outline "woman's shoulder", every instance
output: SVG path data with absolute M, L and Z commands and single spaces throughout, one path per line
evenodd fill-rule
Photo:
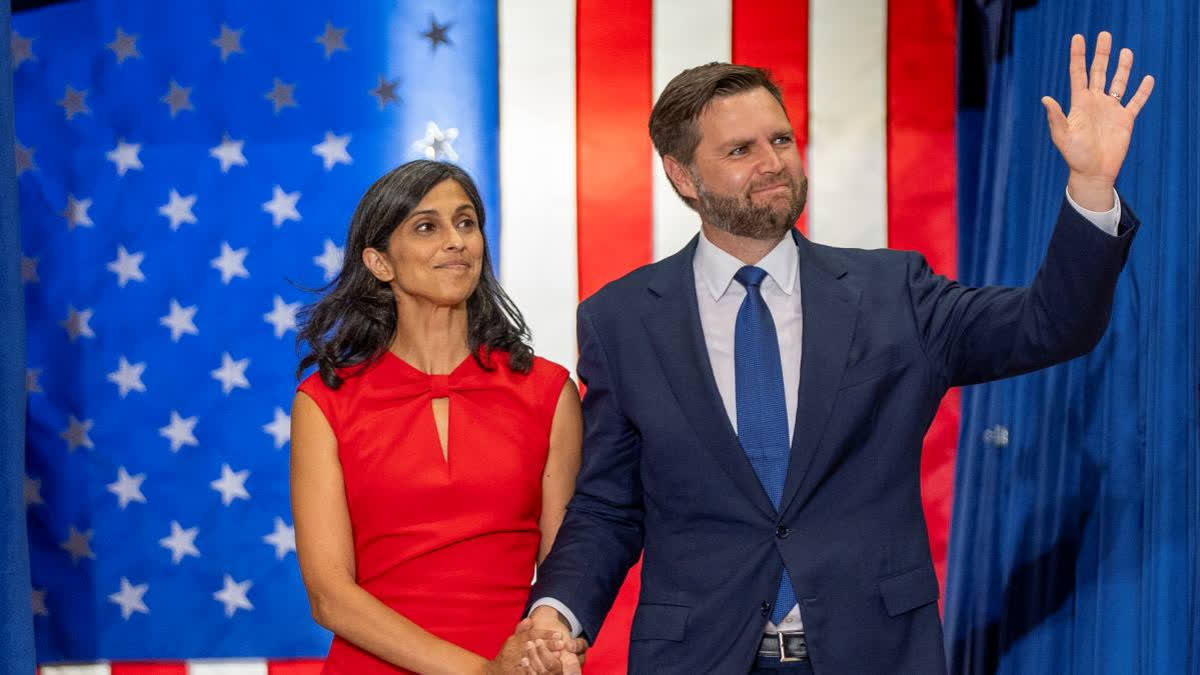
M 311 397 L 327 396 L 336 390 L 327 384 L 321 376 L 320 370 L 316 370 L 301 380 L 297 387 L 297 391 L 305 393 Z
M 551 411 L 556 409 L 565 384 L 569 381 L 569 371 L 559 363 L 535 355 L 530 373 L 537 379 L 539 384 L 540 396 Z
M 534 356 L 531 372 L 536 371 L 545 377 L 560 380 L 560 381 L 570 375 L 568 369 L 558 363 L 540 356 Z
M 540 356 L 535 355 L 531 357 L 529 370 L 523 372 L 514 368 L 510 353 L 500 350 L 495 350 L 483 358 L 483 362 L 493 369 L 498 367 L 507 375 L 528 379 L 539 380 L 556 379 L 560 380 L 569 374 L 566 368 L 555 362 Z
M 494 363 L 509 387 L 523 400 L 535 417 L 548 425 L 552 419 L 563 391 L 564 385 L 569 378 L 569 372 L 560 364 L 539 356 L 533 356 L 528 371 L 522 372 L 514 369 L 507 354 L 493 353 Z
M 495 350 L 485 355 L 481 353 L 481 359 L 485 369 L 491 371 L 495 377 L 518 390 L 525 390 L 540 398 L 546 389 L 553 389 L 552 393 L 557 396 L 569 374 L 566 368 L 548 359 L 537 356 L 532 356 L 528 370 L 520 370 L 513 365 L 511 356 L 507 351 Z
M 322 412 L 335 431 L 343 419 L 352 417 L 356 409 L 362 404 L 364 395 L 369 397 L 372 390 L 371 384 L 378 376 L 379 358 L 367 363 L 336 368 L 333 371 L 337 378 L 333 385 L 327 383 L 319 368 L 301 380 L 296 389 L 297 396 L 302 393 L 308 396 Z
M 376 358 L 366 362 L 359 364 L 335 368 L 333 372 L 336 376 L 338 382 L 332 386 L 325 380 L 320 369 L 313 371 L 299 383 L 297 390 L 314 397 L 343 397 L 358 389 L 364 381 L 371 379 L 383 359 Z

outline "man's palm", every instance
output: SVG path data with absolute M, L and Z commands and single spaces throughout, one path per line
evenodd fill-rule
M 1128 104 L 1122 104 L 1133 60 L 1133 52 L 1122 48 L 1109 92 L 1105 92 L 1106 77 L 1112 39 L 1109 33 L 1101 32 L 1097 39 L 1096 49 L 1090 73 L 1085 69 L 1086 47 L 1084 38 L 1078 34 L 1072 37 L 1069 68 L 1071 87 L 1070 110 L 1065 116 L 1059 103 L 1049 96 L 1043 97 L 1052 139 L 1072 172 L 1080 176 L 1114 182 L 1127 153 L 1135 119 L 1149 97 L 1154 85 L 1154 77 L 1146 75 Z

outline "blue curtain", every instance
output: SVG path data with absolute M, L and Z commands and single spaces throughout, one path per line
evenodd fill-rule
M 23 291 L 19 273 L 20 260 L 19 225 L 16 198 L 12 73 L 10 43 L 10 5 L 8 0 L 0 0 L 0 559 L 3 563 L 0 567 L 0 673 L 34 673 L 34 654 L 32 624 L 32 597 L 24 505 L 25 337 Z
M 971 284 L 1026 284 L 1042 258 L 1065 186 L 1066 168 L 1049 138 L 1040 96 L 1047 93 L 1068 107 L 1068 39 L 1076 31 L 1087 36 L 1089 62 L 1097 31 L 1111 30 L 1115 46 L 1135 50 L 1129 93 L 1145 72 L 1156 76 L 1157 88 L 1136 123 L 1132 145 L 1117 187 L 1144 222 L 1119 285 L 1110 330 L 1092 354 L 1040 373 L 965 389 L 945 608 L 948 658 L 954 673 L 1200 673 L 1200 400 L 1200 106 L 1200 4 L 1193 0 L 1138 0 L 1007 2 L 966 0 L 962 13 L 982 23 L 982 74 L 959 70 L 964 89 L 979 89 L 974 77 L 986 77 L 986 100 L 981 111 L 965 111 L 960 121 L 960 278 Z

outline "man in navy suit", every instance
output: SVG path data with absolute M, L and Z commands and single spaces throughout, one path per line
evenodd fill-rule
M 942 673 L 945 668 L 938 595 L 920 499 L 919 458 L 923 437 L 947 388 L 1017 375 L 1088 353 L 1106 330 L 1115 286 L 1138 222 L 1113 189 L 1136 116 L 1152 91 L 1151 77 L 1123 104 L 1133 54 L 1123 49 L 1110 89 L 1104 87 L 1112 38 L 1100 33 L 1091 73 L 1086 73 L 1083 37 L 1071 40 L 1071 115 L 1044 98 L 1051 134 L 1070 170 L 1063 206 L 1043 264 L 1029 288 L 968 288 L 935 274 L 915 252 L 831 248 L 810 242 L 792 228 L 805 203 L 806 179 L 779 90 L 760 69 L 713 63 L 682 72 L 664 90 L 651 113 L 650 134 L 677 193 L 700 215 L 700 233 L 682 251 L 608 285 L 578 307 L 579 375 L 586 385 L 583 463 L 575 496 L 530 597 L 534 622 L 594 640 L 629 567 L 643 554 L 642 590 L 631 631 L 630 673 Z M 574 640 L 552 660 L 530 650 L 530 671 L 574 670 Z

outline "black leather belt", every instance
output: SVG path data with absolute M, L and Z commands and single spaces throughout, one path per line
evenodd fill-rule
M 808 650 L 804 631 L 796 631 L 794 632 L 781 632 L 773 634 L 764 634 L 759 646 L 758 655 L 778 659 L 782 662 L 808 661 Z

